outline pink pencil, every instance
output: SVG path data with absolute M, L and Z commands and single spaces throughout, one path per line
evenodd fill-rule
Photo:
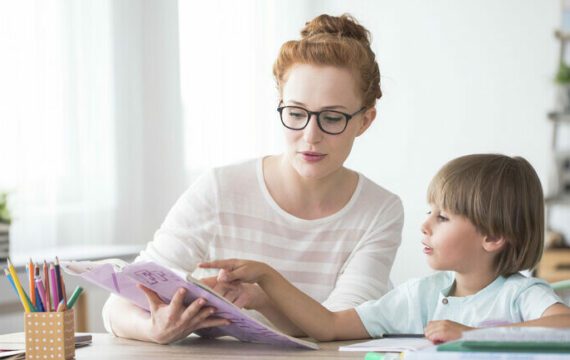
M 53 266 L 53 264 L 50 264 L 49 268 L 50 276 L 50 283 L 52 294 L 52 302 L 54 305 L 54 307 L 57 311 L 57 307 L 60 301 L 58 294 L 58 291 L 56 277 L 56 272 Z
M 45 290 L 43 282 L 41 278 L 36 278 L 35 282 L 39 293 L 38 294 L 42 302 L 46 308 L 45 311 L 49 313 L 49 309 L 47 308 L 47 304 L 45 296 Z

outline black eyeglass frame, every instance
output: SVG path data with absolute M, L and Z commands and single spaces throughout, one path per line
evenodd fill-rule
M 326 110 L 314 112 L 298 106 L 281 106 L 277 108 L 278 113 L 279 112 L 282 125 L 291 130 L 302 130 L 306 128 L 310 121 L 312 115 L 316 115 L 317 123 L 320 130 L 327 134 L 332 135 L 338 135 L 342 133 L 346 130 L 349 121 L 355 116 L 367 108 L 364 106 L 357 111 L 351 114 L 338 111 L 334 110 Z M 345 126 L 341 131 L 337 132 L 330 132 L 325 130 L 321 124 L 320 114 L 325 112 L 329 112 L 337 113 L 343 115 L 346 119 Z M 283 118 L 282 113 L 285 108 L 292 108 L 299 109 L 304 111 L 308 114 L 306 122 L 304 126 L 299 128 L 293 128 L 285 124 Z

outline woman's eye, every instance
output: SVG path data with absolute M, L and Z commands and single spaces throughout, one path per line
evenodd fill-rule
M 332 116 L 328 115 L 324 117 L 325 121 L 330 122 L 338 122 L 342 120 L 342 117 L 338 116 Z

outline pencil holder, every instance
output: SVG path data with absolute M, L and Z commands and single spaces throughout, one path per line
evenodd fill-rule
M 26 344 L 26 360 L 52 359 L 63 360 L 73 359 L 75 354 L 74 319 L 74 314 L 73 309 L 62 312 L 32 312 L 24 314 L 25 323 L 24 327 Z

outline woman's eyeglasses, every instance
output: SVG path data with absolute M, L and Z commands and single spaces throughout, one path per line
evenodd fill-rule
M 354 113 L 350 114 L 332 110 L 326 110 L 317 112 L 313 112 L 298 106 L 283 106 L 276 109 L 279 112 L 282 124 L 287 128 L 293 130 L 303 130 L 308 124 L 312 115 L 316 115 L 318 125 L 320 129 L 327 134 L 336 135 L 344 132 L 348 124 L 348 121 L 367 108 L 363 107 Z

